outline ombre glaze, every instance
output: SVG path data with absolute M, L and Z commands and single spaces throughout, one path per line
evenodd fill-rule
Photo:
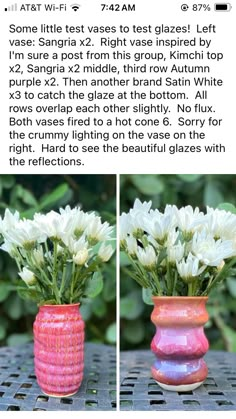
M 152 374 L 154 379 L 161 385 L 170 390 L 186 390 L 189 384 L 194 389 L 206 379 L 208 372 L 207 366 L 203 358 L 209 347 L 207 339 L 205 336 L 203 326 L 208 320 L 208 314 L 205 307 L 208 297 L 153 297 L 154 307 L 151 317 L 152 322 L 156 325 L 156 333 L 151 344 L 151 348 L 156 356 L 156 361 L 152 368 Z
M 84 359 L 84 323 L 80 314 L 78 304 L 73 304 L 69 305 L 49 305 L 41 306 L 34 322 L 34 344 L 35 366 L 35 372 L 38 383 L 44 393 L 54 396 L 63 396 L 75 394 L 80 386 L 83 377 Z

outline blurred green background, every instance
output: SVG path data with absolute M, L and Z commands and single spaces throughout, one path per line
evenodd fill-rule
M 153 207 L 163 211 L 166 204 L 174 204 L 179 207 L 187 205 L 198 206 L 201 210 L 205 210 L 206 205 L 216 208 L 222 203 L 226 202 L 236 205 L 236 175 L 180 175 L 122 175 L 120 179 L 120 202 L 121 212 L 128 212 L 133 205 L 135 198 L 145 201 L 153 200 Z M 141 290 L 137 283 L 124 273 L 124 269 L 129 263 L 125 255 L 121 253 L 121 295 L 120 304 L 121 350 L 143 348 L 149 348 L 155 329 L 150 320 L 150 315 L 153 307 L 143 304 Z M 206 334 L 209 340 L 211 349 L 221 349 L 236 352 L 236 279 L 233 277 L 228 279 L 211 294 L 207 306 L 210 318 L 206 328 Z
M 112 175 L 107 176 L 103 175 L 0 175 L 0 214 L 3 215 L 6 207 L 19 211 L 21 215 L 29 218 L 33 216 L 36 211 L 44 213 L 52 209 L 57 210 L 62 206 L 69 205 L 74 206 L 79 205 L 85 211 L 97 211 L 101 216 L 103 221 L 107 221 L 114 225 L 116 217 L 116 176 Z M 17 270 L 15 262 L 4 252 L 0 250 L 0 345 L 16 345 L 32 340 L 32 324 L 38 310 L 35 304 L 19 298 L 15 290 L 15 285 L 17 281 Z M 83 305 L 81 311 L 86 324 L 86 341 L 115 344 L 116 334 L 115 324 L 116 310 L 116 283 L 115 254 L 112 258 L 104 267 L 103 272 L 104 284 L 103 291 L 99 296 Z

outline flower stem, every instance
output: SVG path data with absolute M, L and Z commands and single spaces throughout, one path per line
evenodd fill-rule
M 201 295 L 208 295 L 210 291 L 215 285 L 227 276 L 229 270 L 236 262 L 236 257 L 232 258 L 228 264 L 226 262 L 224 266 L 216 276 L 208 285 L 206 289 Z
M 171 267 L 169 263 L 167 261 L 167 295 L 171 295 L 173 291 L 172 284 L 171 271 Z
M 65 263 L 63 267 L 62 279 L 60 288 L 59 293 L 59 294 L 61 298 L 64 289 L 66 276 L 66 270 L 67 266 Z
M 74 302 L 73 301 L 74 288 L 74 284 L 75 268 L 75 264 L 73 261 L 72 268 L 71 280 L 70 295 L 70 303 Z
M 193 296 L 193 284 L 191 281 L 188 285 L 188 296 Z
M 160 283 L 158 276 L 154 270 L 152 272 L 156 286 L 158 291 L 158 295 L 161 296 L 162 296 L 162 291 Z
M 59 291 L 57 285 L 57 243 L 55 240 L 53 243 L 54 256 L 53 254 L 53 280 L 52 285 L 56 300 L 57 303 L 60 304 L 61 304 L 61 299 L 59 293 Z
M 174 277 L 174 281 L 172 291 L 172 296 L 175 296 L 176 294 L 176 286 L 178 274 L 177 270 L 175 270 Z

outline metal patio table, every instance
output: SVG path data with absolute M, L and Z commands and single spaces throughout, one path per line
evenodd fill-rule
M 106 345 L 86 343 L 85 346 L 85 361 L 84 378 L 81 386 L 78 392 L 74 396 L 57 398 L 46 396 L 41 390 L 38 385 L 34 374 L 33 355 L 33 344 L 26 344 L 15 347 L 4 347 L 0 348 L 0 411 L 79 411 L 90 410 L 94 411 L 105 410 L 116 410 L 116 355 L 115 348 Z
M 143 411 L 156 410 L 177 411 L 188 410 L 206 410 L 217 411 L 236 410 L 236 353 L 230 353 L 222 351 L 208 351 L 205 357 L 209 370 L 208 377 L 202 386 L 195 390 L 181 393 L 172 392 L 164 390 L 155 382 L 151 376 L 150 369 L 155 359 L 151 351 L 144 351 L 127 351 L 121 352 L 121 367 L 120 376 L 121 380 L 120 395 L 120 410 L 139 410 Z

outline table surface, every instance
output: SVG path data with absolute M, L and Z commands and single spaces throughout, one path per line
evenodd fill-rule
M 87 343 L 85 346 L 85 361 L 84 378 L 81 386 L 79 390 L 75 395 L 68 397 L 55 398 L 44 395 L 37 383 L 34 373 L 33 344 L 27 344 L 16 347 L 6 347 L 0 348 L 0 411 L 56 411 L 64 410 L 68 411 L 101 410 L 116 410 L 116 352 L 114 347 L 104 345 Z
M 209 370 L 208 377 L 202 386 L 195 390 L 182 393 L 172 392 L 164 390 L 152 379 L 150 372 L 150 368 L 155 358 L 151 351 L 123 351 L 120 357 L 121 365 L 120 376 L 121 380 L 120 401 L 120 410 L 165 410 L 169 411 L 178 410 L 206 410 L 217 411 L 236 410 L 236 354 L 222 351 L 209 351 L 205 357 Z

